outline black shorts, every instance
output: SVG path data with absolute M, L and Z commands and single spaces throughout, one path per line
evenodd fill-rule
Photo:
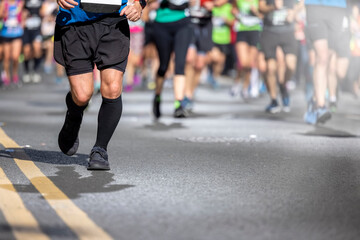
M 154 23 L 152 22 L 146 22 L 145 24 L 144 31 L 145 37 L 144 46 L 149 45 L 147 44 L 155 43 L 154 36 L 154 32 L 153 27 Z
M 175 53 L 175 75 L 184 75 L 185 66 L 186 60 L 186 56 L 189 45 L 191 39 L 190 26 L 189 28 L 190 20 L 187 16 L 186 18 L 173 22 L 164 23 L 156 22 L 153 24 L 155 34 L 154 36 L 155 42 L 159 57 L 160 64 L 159 69 L 157 74 L 160 76 L 164 76 L 168 68 L 169 63 L 172 51 Z
M 260 39 L 260 31 L 239 31 L 241 32 L 237 32 L 236 38 L 236 42 L 245 42 L 250 46 L 252 46 L 257 47 L 259 43 Z
M 57 62 L 65 67 L 68 76 L 92 72 L 95 64 L 99 70 L 111 68 L 124 72 L 126 67 L 128 54 L 129 54 L 130 36 L 129 26 L 126 18 L 112 17 L 106 17 L 106 18 L 93 22 L 80 23 L 62 26 L 56 25 L 54 39 L 54 57 Z
M 1 37 L 2 41 L 1 39 L 1 43 L 10 43 L 15 40 L 19 40 L 18 39 L 22 40 L 22 36 L 18 37 Z
M 230 52 L 230 47 L 229 45 L 231 44 L 214 44 L 214 47 L 218 48 L 220 51 L 221 52 L 225 55 L 228 55 Z
M 23 38 L 23 45 L 30 44 L 31 44 L 36 41 L 42 42 L 43 38 L 42 39 L 41 29 L 34 29 L 30 30 L 25 28 L 24 31 Z
M 281 47 L 282 51 L 283 49 L 284 54 L 291 54 L 296 55 L 297 53 L 297 43 L 294 36 L 294 32 L 293 31 L 285 32 L 279 32 L 264 30 L 261 35 L 261 41 L 260 39 L 261 47 L 261 51 L 264 52 L 266 60 L 267 59 L 276 59 L 276 51 L 277 47 Z
M 192 36 L 190 45 L 191 47 L 195 47 L 198 53 L 201 54 L 205 54 L 211 50 L 214 45 L 213 46 L 212 35 L 212 24 L 211 20 L 205 24 L 201 24 L 191 23 L 190 27 L 192 32 Z
M 348 22 L 346 9 L 333 7 L 319 6 L 306 6 L 307 16 L 307 30 L 309 39 L 312 43 L 317 40 L 324 39 L 328 40 L 329 48 L 333 50 L 337 53 L 339 57 L 350 57 L 350 31 L 348 25 L 350 25 L 343 22 Z

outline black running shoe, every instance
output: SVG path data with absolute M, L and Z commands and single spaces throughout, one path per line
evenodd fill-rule
M 159 95 L 155 95 L 153 102 L 153 113 L 155 118 L 157 119 L 161 117 L 160 107 L 161 99 Z
M 177 108 L 176 108 L 174 112 L 174 118 L 186 118 L 188 116 L 188 112 L 181 106 Z
M 81 123 L 81 118 L 77 120 L 71 118 L 68 111 L 67 110 L 65 121 L 63 126 L 59 134 L 58 139 L 58 143 L 59 147 L 63 153 L 69 156 L 70 156 L 74 155 L 77 151 L 79 146 L 79 140 L 78 135 Z
M 108 159 L 108 155 L 106 150 L 100 147 L 93 147 L 90 154 L 90 159 L 88 165 L 87 170 L 110 170 Z

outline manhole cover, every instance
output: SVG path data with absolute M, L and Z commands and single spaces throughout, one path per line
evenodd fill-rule
M 260 138 L 254 135 L 250 135 L 250 136 L 246 138 L 247 137 L 199 137 L 181 138 L 177 138 L 177 140 L 185 142 L 202 143 L 254 143 L 267 142 L 267 140 L 262 138 Z

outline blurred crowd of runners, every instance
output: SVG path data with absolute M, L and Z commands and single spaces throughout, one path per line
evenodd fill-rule
M 182 0 L 148 0 L 147 5 L 143 11 L 141 20 L 130 23 L 130 51 L 123 86 L 126 93 L 140 87 L 155 91 L 152 105 L 154 118 L 161 118 L 161 95 L 164 83 L 174 87 L 174 118 L 183 118 L 190 115 L 196 100 L 195 95 L 197 86 L 201 83 L 216 89 L 222 84 L 218 80 L 224 76 L 233 82 L 229 92 L 232 97 L 240 97 L 246 102 L 267 93 L 269 97 L 269 104 L 263 109 L 270 114 L 291 111 L 291 89 L 302 88 L 305 94 L 308 107 L 304 115 L 304 122 L 311 124 L 325 123 L 338 108 L 339 92 L 344 91 L 351 92 L 355 99 L 360 97 L 360 2 L 355 0 Z M 0 60 L 1 77 L 0 86 L 3 90 L 28 84 L 35 84 L 44 80 L 59 83 L 66 81 L 65 70 L 53 60 L 53 37 L 58 6 L 56 0 L 0 0 Z M 94 88 L 97 92 L 100 88 L 99 72 L 94 68 Z

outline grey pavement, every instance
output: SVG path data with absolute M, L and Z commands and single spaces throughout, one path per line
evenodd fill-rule
M 64 98 L 68 89 L 67 84 L 57 85 L 47 78 L 43 83 L 36 85 L 26 85 L 19 89 L 0 90 L 0 124 L 2 129 L 24 149 L 15 150 L 26 154 L 41 170 L 58 187 L 99 226 L 115 239 L 194 240 L 251 239 L 325 239 L 360 239 L 360 100 L 355 100 L 349 93 L 341 93 L 338 110 L 326 125 L 314 126 L 304 124 L 302 117 L 306 107 L 304 93 L 299 89 L 291 92 L 292 109 L 291 113 L 268 114 L 263 111 L 269 100 L 267 96 L 244 103 L 240 98 L 232 98 L 228 93 L 230 82 L 224 79 L 219 90 L 213 90 L 203 84 L 197 91 L 194 112 L 190 118 L 178 120 L 173 118 L 173 98 L 172 89 L 166 87 L 163 97 L 162 111 L 164 115 L 158 122 L 154 121 L 151 114 L 152 91 L 139 89 L 123 95 L 123 116 L 109 146 L 111 172 L 90 172 L 86 170 L 87 158 L 96 137 L 97 112 L 101 103 L 101 96 L 95 95 L 85 115 L 80 133 L 80 147 L 77 155 L 73 157 L 64 156 L 57 147 L 57 135 L 63 123 L 65 111 Z M 53 239 L 75 239 L 76 235 L 62 221 L 30 182 L 16 166 L 9 151 L 0 145 L 0 166 L 14 185 L 27 207 L 35 216 L 44 232 Z M 0 211 L 0 239 L 10 239 L 14 237 L 9 226 Z

